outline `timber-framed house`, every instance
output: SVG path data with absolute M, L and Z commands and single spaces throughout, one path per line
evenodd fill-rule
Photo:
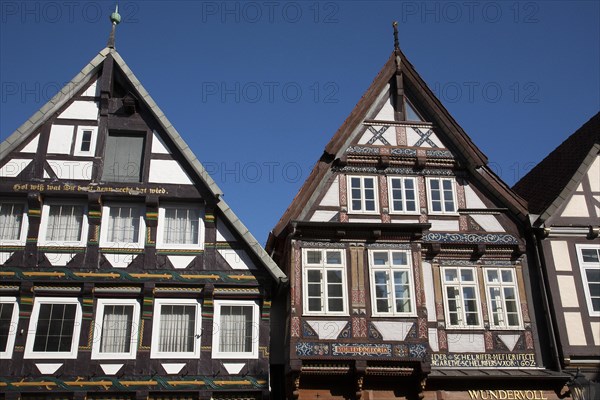
M 539 259 L 544 279 L 541 283 L 546 287 L 548 307 L 551 315 L 559 365 L 572 374 L 581 373 L 589 380 L 596 381 L 596 396 L 600 396 L 600 169 L 600 112 L 594 116 L 538 164 L 513 187 L 514 191 L 527 200 L 533 232 L 531 240 Z
M 0 145 L 0 398 L 8 399 L 269 399 L 270 308 L 273 292 L 286 282 L 286 277 L 223 200 L 218 187 L 115 49 L 114 30 L 120 18 L 115 12 L 110 42 L 72 81 Z
M 517 398 L 556 399 L 567 378 L 546 368 L 545 325 L 534 320 L 539 294 L 531 289 L 531 280 L 537 278 L 526 255 L 524 228 L 527 215 L 526 203 L 512 192 L 487 166 L 487 159 L 438 100 L 399 48 L 395 29 L 395 49 L 362 98 L 327 145 L 320 159 L 269 237 L 266 249 L 290 278 L 290 290 L 286 301 L 288 338 L 284 354 L 272 364 L 279 364 L 288 384 L 288 399 L 418 399 Z

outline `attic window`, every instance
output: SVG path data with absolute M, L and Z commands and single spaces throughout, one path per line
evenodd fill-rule
M 109 132 L 106 142 L 104 167 L 102 180 L 108 182 L 141 182 L 143 161 L 143 153 L 145 138 L 145 134 L 135 133 L 123 133 Z
M 423 122 L 423 120 L 420 116 L 416 111 L 408 99 L 405 98 L 405 102 L 404 100 L 405 106 L 405 119 L 408 121 L 419 121 Z
M 73 151 L 73 156 L 83 156 L 90 157 L 94 156 L 96 144 L 97 131 L 98 127 L 84 126 L 78 126 L 76 134 L 75 145 Z

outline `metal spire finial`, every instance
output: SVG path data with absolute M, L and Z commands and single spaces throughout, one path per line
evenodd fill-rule
M 116 4 L 115 11 L 110 15 L 110 19 L 112 23 L 111 31 L 108 42 L 107 47 L 111 48 L 115 48 L 115 35 L 116 27 L 121 21 L 121 16 L 118 12 L 118 4 Z

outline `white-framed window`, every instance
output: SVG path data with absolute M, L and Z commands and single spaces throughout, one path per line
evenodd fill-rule
M 77 354 L 82 315 L 82 309 L 79 299 L 74 298 L 37 297 L 34 301 L 24 354 L 24 358 L 31 359 L 75 359 Z
M 490 314 L 490 326 L 494 329 L 522 329 L 522 324 L 518 288 L 515 271 L 513 268 L 484 268 L 484 272 L 488 305 L 488 309 Z
M 2 200 L 0 203 L 0 245 L 21 245 L 25 244 L 28 227 L 28 221 L 25 203 L 14 200 Z
M 374 316 L 416 316 L 414 290 L 414 283 L 412 271 L 410 251 L 406 250 L 369 250 L 370 278 L 371 284 L 372 311 Z
M 201 316 L 201 309 L 200 305 L 196 299 L 155 299 L 152 330 L 151 349 L 151 358 L 200 358 Z
M 145 238 L 145 222 L 143 217 L 144 209 L 142 205 L 130 203 L 120 203 L 118 204 L 110 204 L 103 206 L 100 243 L 100 247 L 144 248 Z
M 140 306 L 138 301 L 134 299 L 98 299 L 96 309 L 92 350 L 92 359 L 135 359 L 138 341 L 139 325 Z
M 14 344 L 17 332 L 17 328 L 19 307 L 16 297 L 0 297 L 0 360 L 5 359 L 10 359 L 12 356 Z
M 303 249 L 302 259 L 303 271 L 303 285 L 304 301 L 303 307 L 305 315 L 347 315 L 347 293 L 346 282 L 345 251 L 342 249 Z
M 417 181 L 414 177 L 388 177 L 388 189 L 389 195 L 390 213 L 413 214 L 419 214 L 419 207 Z
M 203 249 L 203 237 L 204 231 L 203 216 L 204 212 L 203 208 L 198 205 L 182 204 L 170 204 L 159 206 L 157 237 L 157 248 L 180 249 Z
M 88 231 L 87 208 L 84 203 L 65 201 L 58 201 L 52 200 L 43 205 L 38 242 L 42 245 L 84 247 L 86 243 Z
M 588 307 L 589 313 L 592 316 L 600 316 L 600 245 L 577 244 L 576 247 L 578 260 L 583 281 L 585 295 Z
M 428 191 L 428 202 L 429 212 L 432 214 L 457 214 L 457 208 L 455 184 L 455 178 L 435 178 L 427 177 Z
M 214 324 L 212 346 L 212 357 L 224 359 L 241 359 L 258 358 L 259 336 L 259 307 L 255 300 L 214 300 Z
M 445 309 L 446 326 L 449 328 L 482 328 L 482 323 L 478 283 L 476 269 L 472 267 L 442 267 L 442 284 Z
M 92 157 L 95 155 L 95 151 L 97 134 L 98 127 L 92 126 L 78 126 L 77 128 L 75 141 L 73 153 L 74 156 L 83 156 Z
M 378 193 L 377 176 L 348 176 L 347 187 L 348 185 L 348 192 L 349 212 L 354 213 L 365 213 L 374 214 L 378 213 Z

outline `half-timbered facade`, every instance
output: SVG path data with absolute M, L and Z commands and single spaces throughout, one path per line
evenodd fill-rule
M 270 235 L 267 250 L 290 278 L 290 291 L 287 300 L 289 338 L 284 359 L 280 360 L 288 383 L 288 399 L 383 399 L 406 398 L 450 399 L 481 398 L 555 398 L 566 378 L 545 369 L 545 348 L 540 343 L 539 327 L 533 317 L 536 305 L 531 287 L 532 272 L 526 253 L 523 228 L 527 212 L 525 204 L 486 165 L 488 161 L 427 86 L 398 47 L 396 37 L 396 47 L 376 78 L 330 142 L 296 197 Z
M 60 92 L 0 145 L 0 396 L 4 399 L 221 399 L 269 399 L 269 369 L 270 313 L 272 292 L 287 279 L 221 197 L 220 190 L 115 49 L 113 35 L 108 45 Z
M 560 361 L 563 368 L 574 374 L 578 369 L 591 380 L 600 381 L 600 241 L 598 237 L 600 230 L 600 113 L 593 117 L 537 165 L 514 186 L 514 190 L 528 201 L 534 235 L 532 240 L 538 252 L 546 286 Z

